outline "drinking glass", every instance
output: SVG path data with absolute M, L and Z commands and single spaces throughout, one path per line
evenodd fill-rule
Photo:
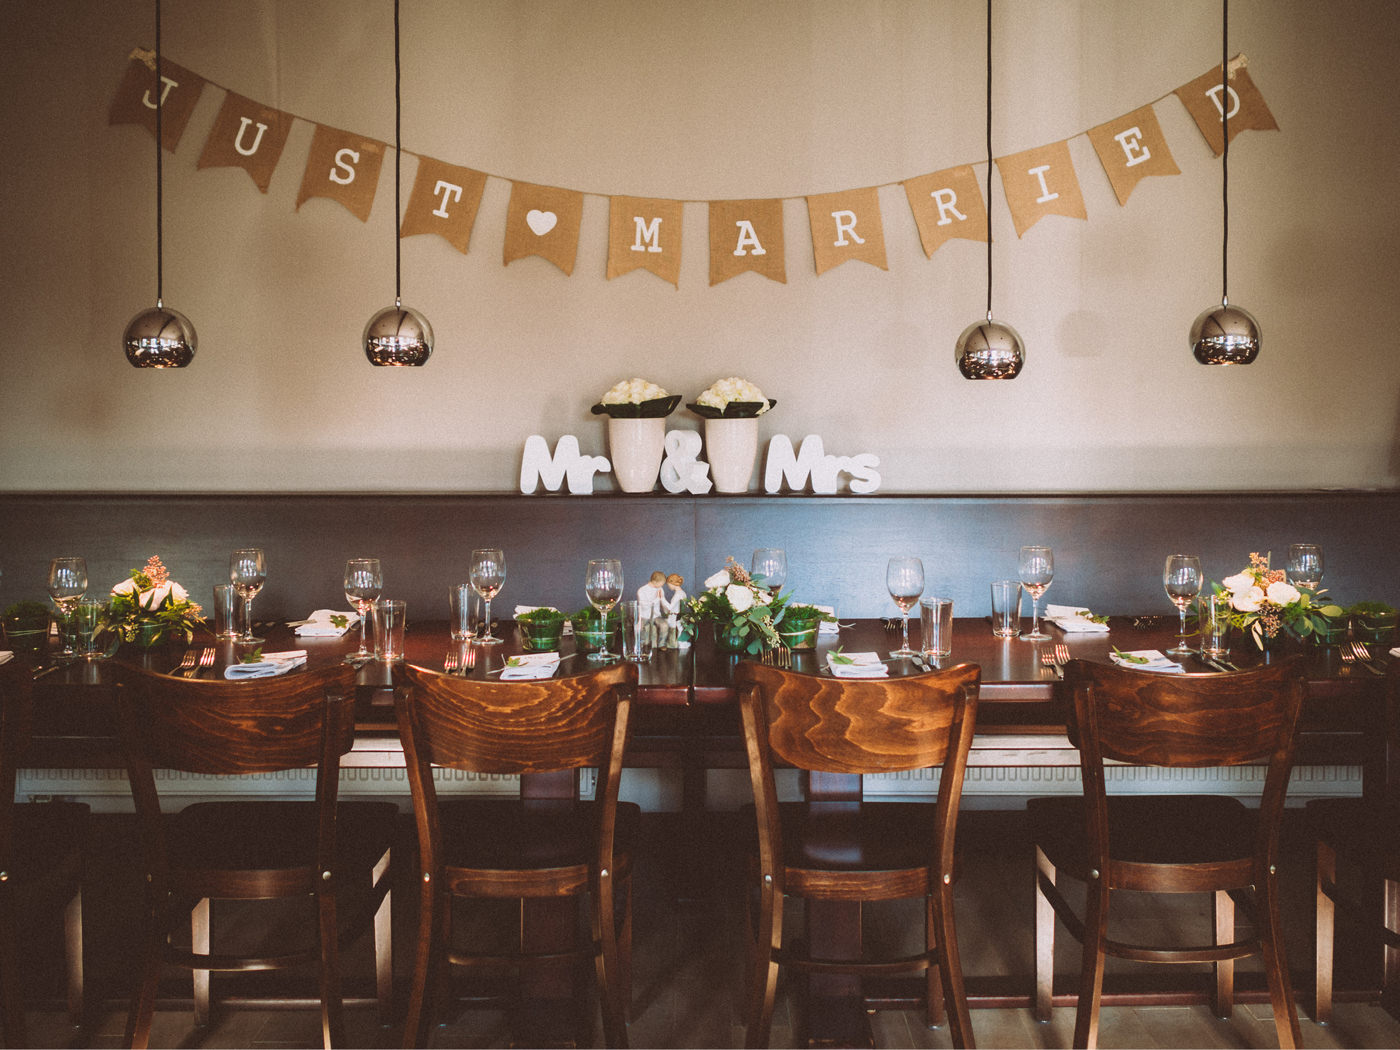
M 599 612 L 602 629 L 602 641 L 598 651 L 587 656 L 590 661 L 610 661 L 614 656 L 606 651 L 607 625 L 608 614 L 621 597 L 623 586 L 623 573 L 620 559 L 605 558 L 588 561 L 585 579 L 585 591 L 590 604 Z
M 1315 593 L 1324 575 L 1324 561 L 1321 547 L 1314 544 L 1294 544 L 1289 547 L 1287 567 L 1288 580 L 1295 586 Z
M 87 590 L 88 578 L 85 558 L 66 556 L 52 559 L 50 564 L 47 584 L 49 593 L 61 615 L 63 642 L 62 657 L 72 657 L 76 655 L 71 629 L 71 617 L 74 609 Z
M 469 575 L 473 589 L 480 595 L 484 603 L 484 620 L 481 628 L 482 634 L 475 640 L 482 644 L 498 644 L 504 640 L 492 634 L 491 601 L 502 590 L 506 577 L 506 563 L 503 550 L 492 548 L 472 550 Z
M 1187 634 L 1186 623 L 1187 611 L 1200 592 L 1202 584 L 1202 571 L 1199 557 L 1193 555 L 1173 554 L 1166 558 L 1163 575 L 1164 587 L 1168 596 L 1178 608 L 1180 617 L 1180 635 L 1178 645 L 1166 651 L 1168 655 L 1181 656 L 1195 653 L 1186 643 Z
M 890 559 L 887 566 L 887 589 L 902 615 L 902 643 L 898 649 L 891 651 L 890 656 L 907 657 L 916 654 L 909 644 L 908 627 L 908 611 L 917 601 L 922 593 L 924 585 L 924 570 L 920 558 L 908 556 L 897 556 Z
M 230 581 L 243 601 L 244 633 L 236 639 L 241 645 L 253 645 L 261 643 L 266 639 L 252 635 L 253 623 L 251 612 L 253 599 L 265 583 L 267 570 L 264 550 L 256 548 L 247 548 L 234 551 L 230 558 Z
M 1021 547 L 1018 565 L 1018 575 L 1023 588 L 1032 598 L 1032 622 L 1030 632 L 1019 636 L 1024 640 L 1040 641 L 1049 640 L 1050 636 L 1039 627 L 1038 601 L 1053 581 L 1054 571 L 1053 550 L 1047 546 L 1032 545 Z
M 354 558 L 347 561 L 344 574 L 344 592 L 348 602 L 354 606 L 360 618 L 360 637 L 358 649 L 354 655 L 346 658 L 347 662 L 368 660 L 372 654 L 369 649 L 368 640 L 371 627 L 369 613 L 376 599 L 382 595 L 383 577 L 380 561 L 376 558 Z
M 756 584 L 765 587 L 776 597 L 786 580 L 787 562 L 785 550 L 766 548 L 754 550 L 751 565 L 751 576 Z

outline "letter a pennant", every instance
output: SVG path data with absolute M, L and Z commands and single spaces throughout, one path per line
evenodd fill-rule
M 400 226 L 400 238 L 423 234 L 438 234 L 460 252 L 466 255 L 486 180 L 485 173 L 420 156 L 413 189 Z
M 709 202 L 710 269 L 710 285 L 714 286 L 745 271 L 754 271 L 780 283 L 786 283 L 781 199 L 731 200 Z
M 1172 156 L 1151 104 L 1089 130 L 1088 135 L 1121 206 L 1125 204 L 1139 180 L 1150 175 L 1176 175 L 1181 173 Z
M 384 143 L 330 127 L 317 124 L 315 129 L 308 159 L 296 203 L 298 210 L 305 201 L 314 197 L 327 197 L 340 203 L 363 222 L 368 220 L 386 147 Z
M 567 275 L 571 275 L 575 263 L 581 220 L 583 198 L 581 193 L 572 190 L 513 181 L 507 212 L 503 257 L 503 265 L 531 255 L 538 255 L 553 263 Z
M 1087 214 L 1066 141 L 1055 143 L 997 159 L 996 164 L 1002 178 L 1003 186 L 1018 237 L 1047 215 L 1060 215 L 1087 220 Z
M 1248 74 L 1246 56 L 1232 58 L 1228 66 L 1228 129 L 1231 142 L 1243 130 L 1278 130 L 1278 126 L 1264 99 Z M 1222 154 L 1224 142 L 1221 129 L 1226 111 L 1221 101 L 1222 87 L 1220 67 L 1214 68 L 1175 91 L 1190 114 L 1215 155 Z
M 132 123 L 146 127 L 154 137 L 156 128 L 156 108 L 158 104 L 164 107 L 161 122 L 162 146 L 168 151 L 174 152 L 206 82 L 201 77 L 161 56 L 161 87 L 157 88 L 155 69 L 155 52 L 139 49 L 133 50 L 109 112 L 109 125 Z
M 606 276 L 609 280 L 637 269 L 645 269 L 678 287 L 681 259 L 683 205 L 681 201 L 614 196 L 610 200 L 608 254 Z
M 961 238 L 985 242 L 988 234 L 987 210 L 974 170 L 969 164 L 906 180 L 903 184 L 910 207 L 915 219 L 926 256 L 931 258 L 934 252 L 951 238 Z
M 860 260 L 881 269 L 888 269 L 878 195 L 875 188 L 864 188 L 807 197 L 808 211 L 816 271 L 818 275 L 848 260 Z
M 199 169 L 224 166 L 239 167 L 246 171 L 262 193 L 266 193 L 274 170 L 279 160 L 291 127 L 292 116 L 231 92 L 227 92 L 197 165 Z

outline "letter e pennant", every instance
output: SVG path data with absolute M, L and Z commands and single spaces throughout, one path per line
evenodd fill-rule
M 1095 128 L 1087 133 L 1122 207 L 1139 180 L 1150 175 L 1176 175 L 1181 173 L 1172 156 L 1151 104 Z
M 763 199 L 759 200 L 730 200 L 709 202 L 710 268 L 710 285 L 714 286 L 745 271 L 754 271 L 780 283 L 786 283 L 782 211 L 782 199 Z
M 485 173 L 420 156 L 413 189 L 400 227 L 400 238 L 423 234 L 438 234 L 460 252 L 466 255 L 486 180 Z
M 888 269 L 878 197 L 876 188 L 864 188 L 807 197 L 808 211 L 816 271 L 819 275 L 848 260 L 860 260 L 882 269 Z
M 227 92 L 197 165 L 199 169 L 224 166 L 239 167 L 246 171 L 262 193 L 266 193 L 274 170 L 279 160 L 291 127 L 292 116 L 231 92 Z
M 1086 220 L 1087 214 L 1066 140 L 996 159 L 1018 238 L 1046 215 L 1059 215 Z
M 553 263 L 567 275 L 571 275 L 575 263 L 581 220 L 583 198 L 581 193 L 572 190 L 514 181 L 508 205 L 503 254 L 503 266 L 526 256 L 537 255 Z
M 950 239 L 959 238 L 985 242 L 988 234 L 987 210 L 974 170 L 970 165 L 965 165 L 906 180 L 903 184 L 910 207 L 915 219 L 926 256 L 931 258 L 934 252 Z
M 202 77 L 161 56 L 161 86 L 157 89 L 155 69 L 155 52 L 137 48 L 132 53 L 109 112 L 109 124 L 137 124 L 147 128 L 154 137 L 156 128 L 156 106 L 161 105 L 164 111 L 161 120 L 163 147 L 170 152 L 175 151 L 205 82 Z
M 312 197 L 326 197 L 339 202 L 364 223 L 368 220 L 386 147 L 381 142 L 319 124 L 315 128 L 307 163 L 296 202 L 297 208 Z
M 1278 126 L 1264 99 L 1248 74 L 1246 56 L 1240 55 L 1230 60 L 1228 67 L 1228 129 L 1231 142 L 1243 130 L 1278 130 Z M 1215 155 L 1223 152 L 1222 126 L 1226 111 L 1221 101 L 1222 81 L 1220 68 L 1216 67 L 1175 91 L 1190 114 Z
M 681 258 L 683 203 L 677 200 L 653 199 L 615 196 L 610 198 L 608 254 L 606 276 L 609 280 L 637 269 L 645 269 L 678 287 Z

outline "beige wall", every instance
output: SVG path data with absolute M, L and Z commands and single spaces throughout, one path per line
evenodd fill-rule
M 163 374 L 130 369 L 119 347 L 125 322 L 154 298 L 153 153 L 145 131 L 106 125 L 107 108 L 131 47 L 153 44 L 152 4 L 127 0 L 1 0 L 4 278 L 0 285 L 0 489 L 511 491 L 526 436 L 577 433 L 585 451 L 606 453 L 603 426 L 587 409 L 613 381 L 638 373 L 690 398 L 720 375 L 745 374 L 779 401 L 762 434 L 823 434 L 830 452 L 877 452 L 886 491 L 923 492 L 1393 487 L 1400 472 L 1396 169 L 1400 8 L 1388 1 L 1236 0 L 1231 9 L 1231 49 L 1243 52 L 1283 131 L 1242 135 L 1231 152 L 1231 297 L 1261 319 L 1265 350 L 1252 368 L 1208 369 L 1193 363 L 1185 339 L 1193 317 L 1220 296 L 1220 167 L 1174 97 L 1155 107 L 1183 175 L 1146 181 L 1120 209 L 1083 132 L 1188 82 L 1219 59 L 1219 4 L 1213 0 L 997 0 L 996 154 L 1069 138 L 1090 220 L 1047 219 L 1018 241 L 997 184 L 993 197 L 997 317 L 1018 327 L 1029 349 L 1025 373 L 1013 383 L 966 383 L 952 364 L 956 335 L 984 312 L 984 246 L 957 240 L 925 260 L 900 186 L 881 188 L 889 272 L 853 263 L 815 277 L 801 194 L 892 182 L 982 156 L 983 5 L 973 0 L 547 0 L 403 0 L 404 148 L 491 172 L 468 256 L 429 236 L 403 242 L 404 297 L 436 326 L 438 350 L 423 370 L 371 369 L 358 346 L 364 321 L 393 298 L 392 169 L 387 163 L 368 225 L 327 200 L 294 206 L 313 125 L 298 121 L 266 197 L 237 169 L 194 169 L 223 92 L 208 88 L 166 170 L 165 298 L 198 326 L 200 353 L 191 369 Z M 164 45 L 168 57 L 229 88 L 302 117 L 393 141 L 391 0 L 165 0 Z M 608 193 L 696 199 L 785 196 L 788 284 L 748 275 L 708 288 L 705 206 L 687 205 L 680 289 L 640 272 L 609 282 L 604 277 Z M 577 269 L 569 279 L 539 258 L 500 265 L 510 177 L 587 191 Z M 405 201 L 416 160 L 404 158 Z M 672 425 L 699 428 L 683 409 Z

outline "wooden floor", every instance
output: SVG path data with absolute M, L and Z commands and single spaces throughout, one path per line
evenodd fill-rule
M 675 819 L 648 817 L 648 851 L 640 858 L 635 923 L 634 1009 L 629 1034 L 633 1047 L 726 1047 L 743 1045 L 741 1017 L 742 921 L 735 870 L 728 862 L 677 864 Z M 136 913 L 129 903 L 138 887 L 127 817 L 102 817 L 98 822 L 96 857 L 86 899 L 91 1020 L 83 1030 L 70 1029 L 60 1007 L 57 943 L 40 936 L 33 944 L 41 957 L 32 974 L 29 1040 L 36 1046 L 120 1046 Z M 1021 974 L 1007 986 L 1027 994 L 1033 958 L 1030 862 L 1020 814 L 969 813 L 961 827 L 957 915 L 968 977 Z M 1102 1015 L 1102 1047 L 1268 1047 L 1278 1045 L 1268 1003 L 1238 1004 L 1231 1019 L 1219 1020 L 1204 1006 L 1106 1007 Z M 155 1019 L 152 1046 L 293 1047 L 321 1045 L 315 1007 L 218 1006 L 207 1030 L 193 1028 L 186 980 L 172 973 Z M 539 1044 L 553 1039 L 559 1017 L 527 1014 L 510 1020 L 500 1011 L 463 1010 L 433 1030 L 430 1045 L 440 1047 L 500 1047 Z M 1037 1024 L 1026 1007 L 974 1009 L 971 1023 L 982 1047 L 1069 1047 L 1073 1028 L 1073 1009 L 1058 1007 L 1050 1024 Z M 1323 1028 L 1302 1017 L 1303 1043 L 1309 1047 L 1400 1047 L 1400 1023 L 1372 1002 L 1339 1002 L 1334 1023 Z M 1300 987 L 1310 987 L 1311 913 L 1305 842 L 1290 834 L 1287 875 L 1288 951 Z M 367 941 L 347 951 L 347 995 L 358 995 L 346 1011 L 353 1046 L 398 1046 L 398 1028 L 381 1028 L 369 994 L 372 973 Z M 1208 931 L 1207 900 L 1157 899 L 1115 913 L 1140 936 L 1193 923 Z M 918 1011 L 883 1009 L 869 1018 L 876 1046 L 908 1048 L 950 1046 L 947 1028 L 928 1029 Z M 408 825 L 395 898 L 397 970 L 405 973 L 416 928 Z M 310 995 L 311 975 L 284 974 L 215 979 L 215 997 L 243 997 L 273 987 Z M 868 938 L 878 941 L 919 936 L 917 912 L 897 903 L 868 913 Z M 724 856 L 741 830 L 732 819 L 720 818 L 702 835 L 689 828 L 681 839 L 713 857 Z M 298 920 L 286 916 L 271 924 L 239 912 L 219 927 L 243 942 L 281 934 Z M 800 1021 L 795 990 L 784 983 L 775 1019 L 773 1046 L 792 1046 Z M 1062 935 L 1057 946 L 1057 973 L 1070 977 L 1077 968 L 1075 946 Z M 1338 955 L 1354 960 L 1367 956 L 1339 926 Z M 594 1009 L 590 1038 L 596 1045 L 602 1038 Z

